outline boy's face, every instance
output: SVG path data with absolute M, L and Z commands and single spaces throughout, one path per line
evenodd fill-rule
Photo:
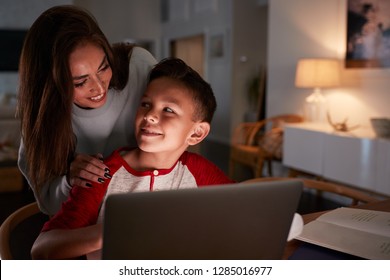
M 187 88 L 179 82 L 171 78 L 165 77 L 161 77 L 151 82 L 147 87 L 142 99 L 136 115 L 135 128 L 135 132 L 139 148 L 146 152 L 159 152 L 176 151 L 180 149 L 184 150 L 188 147 L 189 139 L 194 132 L 197 123 L 192 120 L 194 111 L 194 107 L 191 94 Z

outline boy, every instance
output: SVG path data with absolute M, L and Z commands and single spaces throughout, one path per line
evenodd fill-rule
M 198 144 L 208 135 L 212 118 L 216 108 L 216 101 L 210 85 L 202 79 L 200 75 L 179 59 L 172 58 L 163 60 L 154 67 L 150 73 L 148 85 L 140 103 L 135 120 L 135 132 L 138 148 L 121 148 L 114 152 L 110 157 L 105 160 L 105 164 L 109 167 L 112 178 L 107 178 L 104 184 L 93 183 L 92 188 L 88 189 L 76 186 L 72 188 L 69 200 L 63 204 L 62 209 L 49 221 L 45 224 L 32 249 L 33 258 L 65 259 L 88 255 L 95 259 L 102 246 L 102 219 L 105 197 L 113 193 L 153 191 L 192 188 L 209 185 L 233 183 L 215 165 L 198 155 L 186 152 L 188 146 Z

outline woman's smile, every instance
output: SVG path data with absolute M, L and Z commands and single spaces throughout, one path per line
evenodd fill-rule
M 103 93 L 96 96 L 92 97 L 90 97 L 91 100 L 95 102 L 99 102 L 105 97 L 105 93 Z

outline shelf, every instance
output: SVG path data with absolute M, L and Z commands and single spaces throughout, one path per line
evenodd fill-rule
M 302 124 L 289 124 L 285 126 L 284 136 L 283 157 L 283 164 L 288 167 L 295 169 L 304 171 L 322 177 L 382 194 L 390 195 L 390 141 L 385 139 L 376 138 L 374 132 L 370 128 L 365 129 L 361 128 L 350 132 L 335 132 L 331 126 L 324 124 L 304 123 Z

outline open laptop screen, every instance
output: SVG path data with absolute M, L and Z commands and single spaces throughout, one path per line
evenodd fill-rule
M 298 204 L 302 188 L 302 183 L 298 181 L 276 181 L 274 182 L 246 183 L 206 187 L 195 189 L 140 193 L 115 194 L 107 197 L 104 219 L 103 252 L 102 259 L 172 259 L 218 259 L 222 260 L 231 259 L 281 259 L 292 220 Z

